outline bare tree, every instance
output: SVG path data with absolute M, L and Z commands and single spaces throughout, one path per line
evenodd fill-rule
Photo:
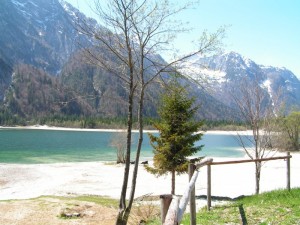
M 252 159 L 263 159 L 272 147 L 271 136 L 273 129 L 273 122 L 272 118 L 274 118 L 274 103 L 269 99 L 266 91 L 260 86 L 258 77 L 254 76 L 256 77 L 252 80 L 246 78 L 242 80 L 241 85 L 235 93 L 236 94 L 231 93 L 244 119 L 249 125 L 252 132 L 252 137 L 248 137 L 246 141 L 241 135 L 238 135 L 238 140 L 248 156 Z M 255 161 L 255 178 L 256 184 L 255 189 L 255 193 L 258 194 L 260 190 L 260 182 L 262 163 L 258 161 Z
M 126 133 L 124 132 L 120 132 L 122 133 L 115 133 L 112 137 L 110 141 L 110 146 L 111 146 L 116 149 L 117 159 L 117 163 L 125 163 L 126 161 Z
M 105 6 L 101 0 L 95 0 L 95 11 L 99 16 L 99 18 L 105 28 L 90 27 L 86 21 L 79 21 L 78 25 L 81 32 L 94 38 L 98 45 L 91 49 L 87 49 L 87 57 L 88 61 L 104 69 L 114 75 L 120 78 L 128 92 L 127 102 L 128 108 L 126 158 L 123 183 L 119 205 L 119 212 L 116 224 L 127 224 L 127 222 L 133 202 L 136 185 L 140 152 L 143 139 L 143 116 L 144 100 L 146 89 L 150 84 L 160 78 L 163 73 L 173 72 L 176 64 L 185 60 L 194 55 L 214 52 L 218 49 L 224 34 L 224 29 L 220 29 L 216 33 L 210 34 L 205 33 L 201 36 L 196 50 L 190 54 L 180 57 L 175 58 L 170 62 L 166 62 L 156 55 L 165 50 L 170 50 L 170 44 L 177 33 L 186 31 L 186 29 L 181 27 L 178 23 L 172 20 L 179 12 L 186 9 L 190 3 L 185 4 L 180 7 L 171 4 L 169 0 L 165 0 L 161 1 L 155 0 L 148 1 L 144 0 L 108 0 Z M 128 203 L 126 197 L 128 184 L 131 152 L 131 135 L 133 116 L 133 105 L 137 103 L 138 113 L 137 112 L 139 134 L 132 179 L 131 190 Z

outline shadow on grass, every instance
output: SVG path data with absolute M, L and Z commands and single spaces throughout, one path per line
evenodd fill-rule
M 239 207 L 238 205 L 239 211 L 241 218 L 242 221 L 241 221 L 243 225 L 247 225 L 248 224 L 246 216 L 244 209 L 243 204 L 240 204 Z
M 222 207 L 226 207 L 224 208 L 233 207 L 238 207 L 241 220 L 241 224 L 244 225 L 248 225 L 247 219 L 243 204 L 237 204 L 239 205 L 234 204 L 233 205 L 219 206 Z M 222 196 L 211 196 L 211 200 L 214 201 L 224 201 L 233 202 L 241 200 L 249 196 L 242 195 L 235 198 L 226 197 Z M 201 196 L 196 196 L 196 199 L 201 199 L 206 200 L 207 198 L 207 196 L 205 195 L 199 195 Z

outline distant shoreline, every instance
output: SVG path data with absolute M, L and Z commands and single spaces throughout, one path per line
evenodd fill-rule
M 0 129 L 19 129 L 38 130 L 45 130 L 64 131 L 69 131 L 98 132 L 126 132 L 126 129 L 101 129 L 81 128 L 75 128 L 61 127 L 42 125 L 35 125 L 33 126 L 16 126 L 14 127 L 10 126 L 8 127 L 4 126 L 0 126 Z M 214 130 L 211 130 L 207 131 L 199 131 L 204 133 L 205 134 L 225 135 L 238 135 L 236 134 L 245 135 L 252 135 L 252 131 L 251 130 L 241 131 L 230 131 Z M 144 130 L 144 133 L 158 133 L 158 131 L 156 130 Z M 133 132 L 137 133 L 139 131 L 137 130 L 133 130 Z

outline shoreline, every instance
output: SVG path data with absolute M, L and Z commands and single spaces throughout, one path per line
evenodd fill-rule
M 0 126 L 0 130 L 3 129 L 7 129 L 26 130 L 39 130 L 68 131 L 92 132 L 126 132 L 126 129 L 102 129 L 82 128 L 76 128 L 60 127 L 44 125 L 35 125 L 33 126 L 14 126 L 16 127 L 8 126 L 9 127 L 4 126 Z M 237 131 L 231 131 L 213 130 L 210 130 L 206 131 L 198 131 L 204 134 L 227 135 L 234 135 L 238 134 L 243 135 L 252 135 L 252 131 L 251 130 Z M 158 133 L 158 131 L 156 130 L 144 130 L 144 133 Z M 132 130 L 132 132 L 136 133 L 139 131 L 137 130 Z
M 58 196 L 83 195 L 94 195 L 105 196 L 117 199 L 119 198 L 124 172 L 124 165 L 101 161 L 95 162 L 65 162 L 34 164 L 20 164 L 0 163 L 0 200 L 27 199 L 50 195 Z M 225 165 L 212 166 L 212 196 L 223 196 L 232 198 L 244 195 L 250 195 L 254 194 L 255 186 L 254 163 L 243 163 L 245 164 Z M 142 165 L 140 165 L 138 175 L 135 198 L 147 195 L 152 195 L 157 196 L 170 193 L 171 179 L 170 175 L 158 177 L 148 173 Z M 262 192 L 283 188 L 286 186 L 286 161 L 282 160 L 276 160 L 265 163 L 262 170 L 261 187 Z M 111 129 L 85 129 L 63 128 L 43 126 L 33 126 L 29 127 L 0 127 L 0 129 L 29 129 L 52 130 L 118 132 L 125 130 Z M 291 187 L 300 187 L 300 181 L 297 177 L 300 172 L 300 154 L 292 153 L 291 166 Z M 200 171 L 196 185 L 196 195 L 206 195 L 207 173 L 207 168 L 203 167 Z M 182 195 L 185 190 L 188 183 L 188 175 L 184 174 L 176 177 L 176 195 Z M 242 158 L 216 157 L 212 157 L 215 162 L 224 161 L 239 160 Z M 221 134 L 236 135 L 236 131 L 209 131 L 208 134 Z M 201 200 L 198 207 L 200 207 L 206 204 L 206 200 Z M 286 154 L 280 152 L 275 155 L 279 155 Z M 130 178 L 131 181 L 132 166 L 131 165 Z M 150 165 L 154 162 L 149 160 Z
M 124 165 L 99 162 L 86 162 L 74 163 L 35 164 L 0 164 L 0 200 L 23 199 L 29 199 L 47 195 L 62 196 L 97 195 L 110 197 L 115 199 L 119 198 L 123 177 Z M 212 196 L 224 196 L 232 198 L 242 195 L 250 195 L 254 194 L 255 181 L 254 180 L 254 163 L 243 163 L 245 164 L 222 165 L 212 166 Z M 147 195 L 152 195 L 156 196 L 170 193 L 171 178 L 170 175 L 156 177 L 146 171 L 144 167 L 140 164 L 138 175 L 135 198 Z M 286 161 L 282 160 L 267 161 L 263 166 L 261 181 L 261 192 L 269 191 L 286 187 Z M 300 154 L 293 153 L 291 161 L 291 187 L 300 187 L 300 181 L 297 177 L 300 172 Z M 202 167 L 200 171 L 196 185 L 196 195 L 206 195 L 207 173 L 207 167 Z M 188 184 L 188 174 L 183 174 L 176 177 L 176 195 L 182 195 Z M 236 158 L 214 158 L 215 162 L 234 160 Z M 132 167 L 131 165 L 130 179 L 131 181 Z

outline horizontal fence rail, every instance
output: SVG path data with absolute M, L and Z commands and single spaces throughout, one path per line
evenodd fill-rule
M 196 214 L 195 191 L 195 185 L 198 175 L 199 171 L 198 170 L 202 167 L 207 166 L 207 210 L 210 210 L 211 206 L 211 166 L 218 165 L 238 164 L 245 163 L 261 162 L 265 161 L 278 160 L 287 160 L 287 189 L 290 190 L 290 160 L 292 157 L 288 151 L 286 156 L 273 157 L 267 158 L 256 159 L 242 160 L 224 161 L 220 162 L 214 162 L 212 158 L 205 159 L 201 162 L 196 164 L 190 163 L 189 166 L 189 184 L 183 195 L 181 199 L 178 198 L 178 196 L 167 195 L 161 196 L 161 202 L 162 224 L 168 225 L 172 224 L 179 224 L 181 220 L 187 204 L 190 200 L 190 225 L 196 225 Z
M 227 161 L 217 162 L 212 161 L 212 162 L 207 165 L 207 209 L 210 210 L 211 206 L 211 166 L 216 165 L 222 165 L 235 164 L 246 163 L 259 162 L 277 160 L 286 160 L 287 162 L 287 190 L 290 190 L 290 159 L 293 157 L 289 154 L 291 153 L 289 151 L 286 156 L 273 157 L 267 158 L 256 159 L 240 160 Z
M 286 156 L 278 157 L 264 158 L 260 159 L 256 159 L 250 160 L 252 159 L 246 160 L 239 160 L 229 161 L 215 162 L 211 162 L 210 165 L 217 165 L 234 164 L 245 163 L 254 162 L 258 162 L 267 161 L 276 160 L 292 158 L 292 156 L 290 155 Z

